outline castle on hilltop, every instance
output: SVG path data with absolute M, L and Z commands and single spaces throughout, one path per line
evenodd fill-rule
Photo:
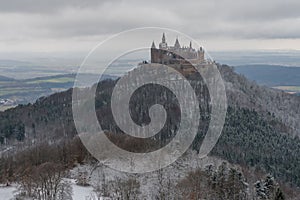
M 175 42 L 174 46 L 168 46 L 165 35 L 163 32 L 162 40 L 160 44 L 159 42 L 159 48 L 156 48 L 154 41 L 152 42 L 151 51 L 151 63 L 156 63 L 168 65 L 172 65 L 177 68 L 179 68 L 182 70 L 186 69 L 191 68 L 191 64 L 202 65 L 206 64 L 207 62 L 204 55 L 205 53 L 203 48 L 201 47 L 198 49 L 194 49 L 192 46 L 192 42 L 190 42 L 189 46 L 181 46 L 177 38 Z

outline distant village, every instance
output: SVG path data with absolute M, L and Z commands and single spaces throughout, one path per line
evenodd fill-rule
M 0 99 L 0 106 L 11 106 L 15 105 L 16 102 L 14 100 L 8 99 Z

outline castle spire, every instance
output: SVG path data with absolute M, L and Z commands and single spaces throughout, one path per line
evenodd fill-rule
M 166 43 L 165 33 L 163 33 L 162 39 L 162 43 Z
M 190 41 L 190 49 L 192 49 L 192 41 Z
M 164 34 L 163 32 L 162 41 L 159 45 L 159 49 L 167 49 L 168 47 L 167 43 L 166 42 L 165 32 Z
M 156 47 L 154 42 L 153 40 L 151 47 L 152 49 L 156 49 Z
M 177 37 L 175 43 L 174 47 L 179 49 L 180 47 L 180 45 Z

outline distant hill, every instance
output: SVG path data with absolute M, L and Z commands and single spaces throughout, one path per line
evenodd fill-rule
M 225 63 L 231 66 L 250 65 L 248 64 L 255 65 L 271 65 L 294 66 L 300 66 L 300 51 L 298 50 L 271 51 L 267 50 L 255 51 L 248 50 L 242 51 L 238 50 L 240 51 L 225 51 L 213 52 L 209 52 L 213 59 L 220 63 Z
M 255 81 L 259 84 L 260 84 L 272 87 L 279 86 L 300 86 L 300 67 L 289 67 L 278 65 L 240 65 L 242 66 L 238 66 L 234 67 L 235 71 L 238 73 L 243 75 L 249 79 Z
M 5 76 L 1 76 L 0 74 L 0 81 L 15 81 L 13 80 L 15 79 L 11 78 Z
M 31 65 L 33 64 L 27 61 L 14 60 L 4 59 L 0 59 L 0 66 L 14 66 L 27 65 Z

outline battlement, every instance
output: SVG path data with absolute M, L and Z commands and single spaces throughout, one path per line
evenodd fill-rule
M 201 47 L 197 50 L 192 47 L 192 42 L 190 42 L 189 46 L 185 47 L 184 45 L 182 48 L 179 42 L 177 37 L 174 46 L 168 46 L 166 39 L 165 34 L 163 34 L 161 43 L 159 44 L 159 48 L 156 48 L 154 41 L 153 42 L 151 48 L 151 63 L 157 63 L 169 65 L 176 64 L 182 65 L 186 64 L 186 60 L 187 61 L 194 64 L 204 64 L 206 61 L 204 55 L 204 49 Z

